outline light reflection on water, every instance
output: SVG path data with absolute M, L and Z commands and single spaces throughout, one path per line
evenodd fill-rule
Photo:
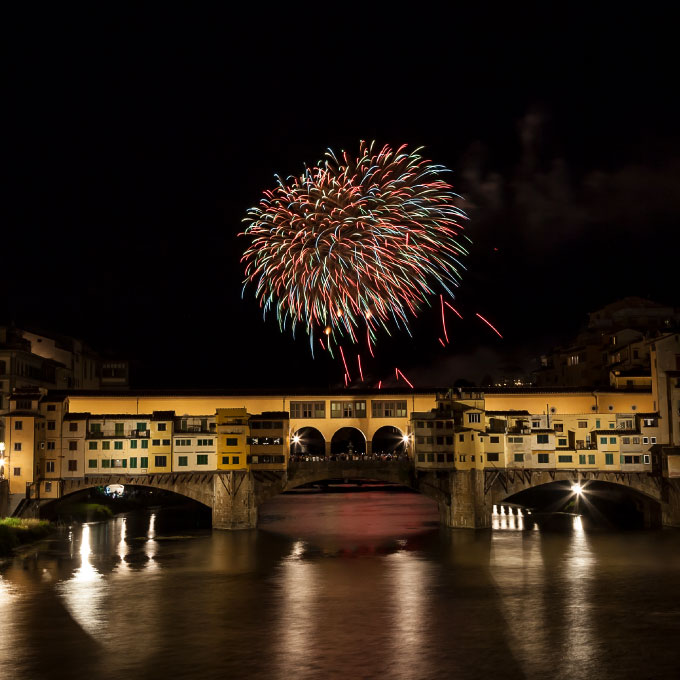
M 73 678 L 75 669 L 95 677 L 200 678 L 399 678 L 567 678 L 676 677 L 678 653 L 670 641 L 680 636 L 680 558 L 677 532 L 611 534 L 586 532 L 577 517 L 561 532 L 547 532 L 517 508 L 496 508 L 493 532 L 448 531 L 438 528 L 436 507 L 418 495 L 368 493 L 281 497 L 262 508 L 260 531 L 199 533 L 168 527 L 161 512 L 78 526 L 0 566 L 0 678 Z

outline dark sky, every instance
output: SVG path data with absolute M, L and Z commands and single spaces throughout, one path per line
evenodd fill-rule
M 426 156 L 454 171 L 449 179 L 465 198 L 474 246 L 457 300 L 465 321 L 450 320 L 451 346 L 441 349 L 438 310 L 426 310 L 412 325 L 413 339 L 401 332 L 381 339 L 378 359 L 364 365 L 375 381 L 393 374 L 395 364 L 422 385 L 527 365 L 527 358 L 574 334 L 592 310 L 628 294 L 679 305 L 675 233 L 680 215 L 680 169 L 676 59 L 670 19 L 648 3 L 629 13 L 613 2 L 599 11 L 527 4 L 501 15 L 490 5 L 475 10 L 389 9 L 372 14 L 337 4 L 319 14 L 319 5 L 287 5 L 277 13 L 258 5 L 251 15 L 230 10 L 125 9 L 117 5 L 75 13 L 32 9 L 8 26 L 5 156 L 9 192 L 2 241 L 1 318 L 83 337 L 95 346 L 136 360 L 136 384 L 165 386 L 328 385 L 343 379 L 340 364 L 322 357 L 312 361 L 305 334 L 282 336 L 273 317 L 263 323 L 252 289 L 241 299 L 242 218 L 277 174 L 300 174 L 303 164 L 319 160 L 326 148 L 356 150 L 359 139 L 426 146 Z M 505 334 L 502 341 L 474 318 L 482 313 Z

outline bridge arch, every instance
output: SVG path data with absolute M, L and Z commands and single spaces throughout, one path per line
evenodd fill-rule
M 291 455 L 296 456 L 315 456 L 324 457 L 326 452 L 326 442 L 324 436 L 317 428 L 309 426 L 305 426 L 296 430 L 291 437 L 290 447 Z
M 621 474 L 578 473 L 567 471 L 563 473 L 554 473 L 548 476 L 535 472 L 529 475 L 509 475 L 504 480 L 499 477 L 489 486 L 487 478 L 487 505 L 499 505 L 505 503 L 540 506 L 546 511 L 559 511 L 567 507 L 574 511 L 606 516 L 605 510 L 609 510 L 613 518 L 622 507 L 630 515 L 634 511 L 639 513 L 645 527 L 662 526 L 662 501 L 660 489 L 649 476 L 635 473 Z M 579 486 L 580 492 L 575 491 L 575 485 Z
M 399 428 L 389 425 L 378 428 L 374 433 L 372 439 L 372 453 L 375 455 L 385 454 L 400 455 L 406 451 L 407 440 L 404 439 L 404 434 Z
M 330 445 L 330 451 L 331 455 L 350 454 L 363 455 L 367 453 L 367 438 L 363 432 L 357 428 L 347 426 L 339 429 L 333 434 Z

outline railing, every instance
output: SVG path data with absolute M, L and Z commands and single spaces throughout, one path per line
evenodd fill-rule
M 127 432 L 95 431 L 88 431 L 86 434 L 86 438 L 90 439 L 113 438 L 150 438 L 150 430 L 128 430 Z
M 183 427 L 181 426 L 176 426 L 174 430 L 175 434 L 195 433 L 210 434 L 215 434 L 215 428 L 214 426 L 207 428 L 205 428 L 199 425 L 188 425 Z

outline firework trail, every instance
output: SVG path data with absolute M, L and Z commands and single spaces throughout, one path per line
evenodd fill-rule
M 409 322 L 440 288 L 453 297 L 452 289 L 459 285 L 469 240 L 462 232 L 461 222 L 468 218 L 455 204 L 458 197 L 440 175 L 447 170 L 421 157 L 419 148 L 409 152 L 405 145 L 395 150 L 386 145 L 379 150 L 362 141 L 356 158 L 328 151 L 324 160 L 306 169 L 300 177 L 279 178 L 276 188 L 265 191 L 259 205 L 248 210 L 244 234 L 250 241 L 241 261 L 245 264 L 245 287 L 252 283 L 264 313 L 274 310 L 283 331 L 289 323 L 294 334 L 297 323 L 302 324 L 311 341 L 315 333 L 326 333 L 328 350 L 344 338 L 357 343 L 365 328 L 370 353 L 381 328 L 389 334 L 394 328 L 408 330 Z

